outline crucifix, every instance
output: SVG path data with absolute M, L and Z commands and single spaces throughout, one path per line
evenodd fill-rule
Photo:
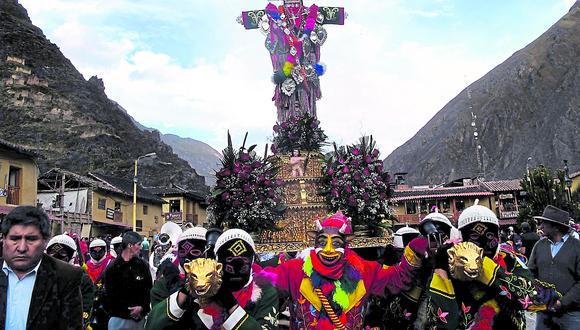
M 270 53 L 273 70 L 272 80 L 275 85 L 273 100 L 277 109 L 277 117 L 279 124 L 291 118 L 306 113 L 316 118 L 316 102 L 321 96 L 319 76 L 323 75 L 325 68 L 320 62 L 320 48 L 326 40 L 327 32 L 323 26 L 328 24 L 343 25 L 346 15 L 343 7 L 319 7 L 315 4 L 305 7 L 302 0 L 283 0 L 280 6 L 269 3 L 265 9 L 259 10 L 244 11 L 238 18 L 238 22 L 243 25 L 245 29 L 259 29 L 266 37 L 265 45 Z

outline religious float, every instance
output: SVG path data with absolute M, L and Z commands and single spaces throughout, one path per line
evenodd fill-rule
M 315 220 L 324 218 L 331 212 L 340 210 L 350 217 L 356 236 L 350 244 L 352 248 L 385 246 L 392 241 L 390 226 L 392 217 L 388 204 L 390 188 L 388 174 L 382 169 L 382 161 L 371 137 L 364 137 L 355 145 L 338 147 L 333 144 L 335 150 L 327 155 L 321 154 L 322 147 L 330 145 L 317 117 L 316 103 L 321 97 L 320 79 L 326 68 L 321 62 L 321 47 L 327 39 L 326 25 L 343 25 L 346 17 L 343 7 L 331 7 L 305 6 L 301 0 L 284 0 L 278 6 L 270 2 L 265 9 L 245 11 L 238 17 L 238 22 L 249 30 L 257 29 L 265 35 L 265 47 L 269 51 L 273 72 L 271 81 L 275 84 L 273 99 L 277 112 L 277 122 L 273 127 L 274 135 L 270 151 L 266 145 L 263 156 L 252 146 L 245 147 L 246 138 L 239 149 L 234 147 L 228 132 L 228 146 L 222 153 L 222 168 L 216 172 L 217 182 L 210 199 L 209 215 L 211 224 L 224 228 L 241 228 L 253 234 L 257 252 L 301 251 L 312 245 L 306 233 L 315 229 Z

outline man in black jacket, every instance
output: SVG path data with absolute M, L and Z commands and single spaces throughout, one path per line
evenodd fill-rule
M 43 253 L 50 235 L 50 225 L 48 217 L 43 211 L 31 206 L 22 206 L 16 208 L 7 215 L 2 224 L 1 231 L 4 237 L 3 245 L 4 255 L 0 262 L 2 266 L 0 273 L 0 329 L 40 329 L 77 330 L 82 328 L 82 304 L 80 286 L 81 282 L 82 270 L 55 259 Z
M 104 280 L 104 284 L 106 295 L 107 308 L 111 316 L 109 323 L 109 329 L 141 329 L 143 325 L 143 321 L 150 309 L 150 292 L 152 285 L 152 280 L 148 264 L 139 257 L 142 239 L 138 233 L 130 231 L 124 234 L 122 240 L 122 252 L 109 266 L 105 271 Z
M 569 213 L 553 206 L 549 205 L 545 208 L 542 216 L 533 217 L 540 222 L 545 238 L 537 242 L 531 254 L 528 266 L 538 280 L 552 283 L 563 296 L 545 312 L 537 313 L 536 329 L 578 329 L 580 325 L 580 241 L 569 235 Z

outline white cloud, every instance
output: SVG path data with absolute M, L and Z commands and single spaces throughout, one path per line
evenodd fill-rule
M 44 31 L 87 78 L 95 74 L 104 79 L 108 96 L 119 103 L 136 119 L 146 125 L 162 129 L 165 133 L 190 131 L 189 137 L 201 139 L 220 151 L 225 144 L 225 132 L 229 129 L 240 144 L 244 132 L 250 131 L 250 143 L 265 144 L 276 119 L 275 109 L 271 100 L 273 87 L 269 80 L 271 73 L 268 53 L 263 46 L 264 38 L 258 31 L 246 31 L 234 21 L 241 10 L 264 7 L 264 1 L 232 1 L 228 0 L 181 2 L 171 5 L 157 1 L 112 1 L 20 0 L 29 11 L 35 25 L 50 27 Z M 497 64 L 500 59 L 470 54 L 465 44 L 419 44 L 410 40 L 402 43 L 393 41 L 403 30 L 399 24 L 407 19 L 405 15 L 447 16 L 451 10 L 447 1 L 436 1 L 439 6 L 428 10 L 406 8 L 405 1 L 333 1 L 347 7 L 349 18 L 345 26 L 328 26 L 329 36 L 322 50 L 322 60 L 329 68 L 321 79 L 323 98 L 319 103 L 319 116 L 328 136 L 339 144 L 354 142 L 361 134 L 374 134 L 385 156 L 408 139 L 463 88 Z M 211 19 L 224 35 L 216 36 L 222 44 L 218 45 L 211 43 L 195 45 L 199 53 L 191 54 L 191 65 L 183 64 L 167 52 L 155 51 L 145 43 L 140 31 L 99 25 L 94 22 L 106 22 L 105 18 L 116 13 L 132 13 L 143 16 L 154 15 L 156 20 L 178 25 L 195 17 Z M 183 31 L 173 31 L 180 43 L 196 42 L 188 37 L 202 36 L 206 31 Z M 204 51 L 220 52 L 218 61 Z

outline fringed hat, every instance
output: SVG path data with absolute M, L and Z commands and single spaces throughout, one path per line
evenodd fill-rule
M 230 229 L 222 233 L 219 237 L 214 248 L 216 255 L 219 248 L 227 242 L 236 239 L 240 239 L 242 240 L 252 247 L 255 252 L 255 245 L 253 240 L 251 236 L 245 231 L 241 229 Z
M 190 228 L 182 232 L 179 236 L 177 240 L 177 244 L 178 243 L 184 240 L 194 239 L 206 241 L 206 237 L 207 229 L 202 227 L 196 227 Z
M 340 233 L 347 235 L 352 234 L 351 220 L 340 211 L 325 219 L 321 222 L 318 220 L 316 221 L 317 231 L 320 231 L 328 227 L 332 227 L 337 228 Z
M 478 204 L 479 200 L 476 200 L 474 205 L 467 208 L 460 214 L 458 221 L 458 228 L 460 230 L 470 224 L 480 222 L 492 224 L 499 228 L 499 222 L 497 217 L 495 213 L 490 209 Z
M 113 237 L 110 243 L 111 245 L 118 244 L 122 242 L 122 237 L 120 236 L 117 236 Z

